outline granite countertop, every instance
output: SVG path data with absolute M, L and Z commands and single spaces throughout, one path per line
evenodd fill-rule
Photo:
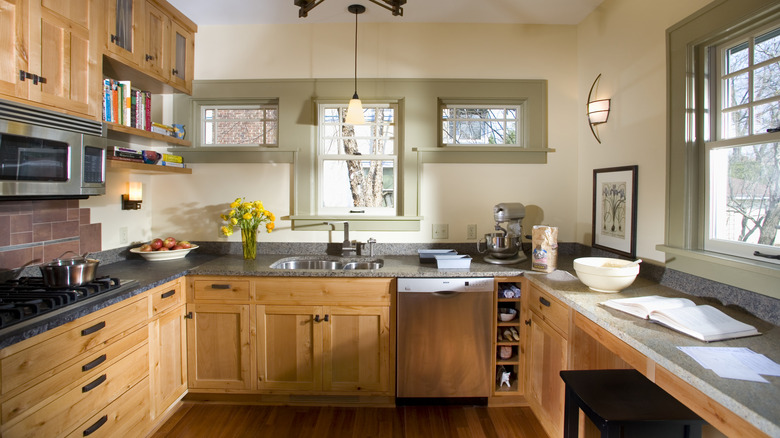
M 0 330 L 0 348 L 7 346 L 138 294 L 184 275 L 283 277 L 313 276 L 324 277 L 492 277 L 527 275 L 529 280 L 677 376 L 683 379 L 718 403 L 750 422 L 770 436 L 780 436 L 780 411 L 776 408 L 780 400 L 780 377 L 765 376 L 770 384 L 720 378 L 678 350 L 676 346 L 747 347 L 780 363 L 780 327 L 761 320 L 743 311 L 700 298 L 688 296 L 640 276 L 628 289 L 616 294 L 593 293 L 573 275 L 572 256 L 559 256 L 558 270 L 548 274 L 530 271 L 530 261 L 514 265 L 499 265 L 484 263 L 480 257 L 474 257 L 469 269 L 437 269 L 435 264 L 420 264 L 417 256 L 407 255 L 395 256 L 381 255 L 371 259 L 383 259 L 384 266 L 377 270 L 282 270 L 269 267 L 276 261 L 293 259 L 339 259 L 339 257 L 310 255 L 297 257 L 286 255 L 260 254 L 255 261 L 248 261 L 237 255 L 216 255 L 193 253 L 183 259 L 160 262 L 150 262 L 137 258 L 99 266 L 97 275 L 107 275 L 137 281 L 137 289 L 114 296 L 107 295 L 94 302 L 45 318 L 23 330 Z M 647 295 L 684 296 L 699 304 L 713 304 L 739 320 L 756 326 L 763 335 L 707 344 L 656 324 L 598 305 L 605 300 Z M 354 257 L 349 260 L 366 260 L 368 257 Z
M 619 293 L 613 294 L 592 292 L 573 275 L 572 259 L 559 258 L 559 270 L 547 274 L 528 271 L 526 277 L 535 284 L 652 360 L 772 437 L 780 437 L 780 377 L 763 376 L 770 383 L 764 383 L 722 378 L 710 370 L 704 368 L 686 354 L 677 349 L 678 346 L 744 347 L 765 355 L 780 364 L 780 328 L 733 307 L 720 305 L 717 301 L 690 296 L 640 277 L 629 287 Z M 687 336 L 665 327 L 598 304 L 609 299 L 654 295 L 689 298 L 697 304 L 710 304 L 742 322 L 755 326 L 762 335 L 758 336 L 707 343 Z

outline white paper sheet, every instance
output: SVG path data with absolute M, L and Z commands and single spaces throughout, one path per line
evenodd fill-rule
M 727 378 L 770 383 L 760 375 L 780 375 L 780 365 L 763 355 L 754 352 L 748 348 L 728 347 L 676 347 L 690 356 L 705 368 L 710 369 L 720 377 Z

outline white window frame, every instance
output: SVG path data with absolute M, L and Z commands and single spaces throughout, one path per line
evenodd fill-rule
M 338 123 L 326 122 L 325 117 L 326 109 L 338 109 L 345 114 L 348 106 L 347 102 L 317 102 L 318 123 L 316 151 L 317 173 L 317 195 L 316 202 L 318 215 L 327 216 L 398 216 L 399 190 L 400 186 L 399 179 L 400 171 L 399 149 L 403 146 L 399 144 L 399 106 L 397 102 L 386 102 L 370 103 L 363 101 L 364 110 L 371 108 L 393 108 L 393 120 L 390 124 L 393 128 L 393 154 L 370 154 L 355 156 L 342 153 L 332 154 L 325 154 L 321 152 L 321 143 L 324 138 L 324 126 L 333 125 L 341 126 L 346 124 L 343 118 Z M 327 207 L 323 206 L 325 198 L 324 189 L 325 185 L 322 179 L 324 175 L 324 165 L 326 161 L 334 160 L 345 161 L 357 157 L 361 160 L 370 161 L 378 160 L 392 162 L 394 186 L 392 196 L 392 207 Z M 377 123 L 367 120 L 365 124 L 370 125 Z M 341 128 L 337 128 L 336 132 L 341 132 Z
M 220 102 L 210 103 L 204 103 L 199 106 L 200 134 L 200 142 L 202 147 L 229 148 L 278 147 L 279 143 L 279 104 L 275 102 L 260 101 L 259 102 L 224 103 Z M 275 110 L 277 115 L 276 118 L 267 118 L 264 116 L 254 121 L 264 123 L 264 133 L 262 137 L 263 142 L 250 144 L 206 144 L 206 134 L 208 122 L 206 118 L 206 111 L 211 110 L 229 110 L 232 109 L 262 109 L 264 115 L 267 110 Z M 276 133 L 275 142 L 266 142 L 267 137 L 266 132 L 268 123 L 275 123 L 276 127 Z M 240 118 L 231 121 L 241 122 Z M 223 119 L 229 121 L 232 119 Z
M 477 102 L 463 103 L 442 101 L 439 106 L 439 136 L 441 146 L 448 147 L 525 147 L 524 123 L 525 115 L 524 116 L 525 107 L 524 102 L 507 103 L 487 102 Z M 444 134 L 446 122 L 454 122 L 456 125 L 454 131 L 458 130 L 457 124 L 461 123 L 484 122 L 489 121 L 502 124 L 504 129 L 505 137 L 507 131 L 506 126 L 508 122 L 515 122 L 515 143 L 498 143 L 458 142 L 453 135 L 453 142 L 447 142 Z M 496 110 L 515 110 L 515 118 L 511 119 L 505 117 L 501 119 L 477 118 L 478 119 L 454 117 L 445 119 L 444 111 L 448 109 L 455 110 L 481 109 Z
M 722 149 L 766 143 L 774 143 L 765 133 L 754 133 L 754 107 L 773 102 L 780 102 L 780 95 L 754 101 L 753 79 L 755 70 L 779 61 L 780 57 L 755 64 L 753 58 L 755 38 L 777 29 L 780 25 L 780 21 L 775 21 L 769 25 L 737 36 L 710 48 L 708 52 L 710 67 L 715 76 L 714 80 L 709 81 L 709 102 L 713 102 L 705 122 L 712 130 L 705 133 L 704 149 L 704 181 L 705 199 L 704 220 L 705 228 L 703 244 L 705 250 L 732 256 L 762 261 L 780 265 L 780 260 L 754 256 L 755 251 L 766 253 L 768 248 L 764 245 L 720 239 L 716 239 L 714 230 L 718 207 L 716 203 L 721 197 L 713 196 L 713 191 L 721 192 L 726 190 L 726 185 L 720 176 L 712 172 L 713 160 L 717 159 L 717 151 Z M 747 102 L 738 105 L 728 106 L 725 83 L 728 79 L 748 73 L 748 92 Z M 729 112 L 748 109 L 748 134 L 741 136 L 730 136 L 725 133 L 724 119 Z M 747 44 L 748 56 L 748 67 L 736 71 L 727 73 L 727 51 L 741 44 Z

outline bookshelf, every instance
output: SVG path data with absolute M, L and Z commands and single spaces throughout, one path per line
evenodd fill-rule
M 107 169 L 112 170 L 128 170 L 134 173 L 151 174 L 192 174 L 192 168 L 182 168 L 141 163 L 117 160 L 106 160 L 107 164 Z
M 126 142 L 146 146 L 172 146 L 191 147 L 192 143 L 190 141 L 178 139 L 174 137 L 134 128 L 110 122 L 103 122 L 107 127 L 107 135 L 108 139 Z

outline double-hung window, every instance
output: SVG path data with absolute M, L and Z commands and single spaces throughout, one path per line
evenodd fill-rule
M 396 215 L 398 170 L 397 119 L 398 107 L 395 103 L 371 104 L 364 103 L 365 124 L 355 125 L 345 123 L 347 104 L 320 103 L 318 107 L 318 134 L 317 157 L 318 191 L 318 215 L 363 215 L 370 216 Z
M 780 127 L 780 23 L 776 21 L 772 25 L 740 35 L 723 43 L 709 47 L 708 53 L 711 73 L 708 88 L 711 112 L 705 117 L 704 144 L 707 176 L 705 182 L 707 203 L 704 248 L 709 251 L 779 263 L 780 260 L 761 256 L 780 254 L 780 143 L 776 134 Z

